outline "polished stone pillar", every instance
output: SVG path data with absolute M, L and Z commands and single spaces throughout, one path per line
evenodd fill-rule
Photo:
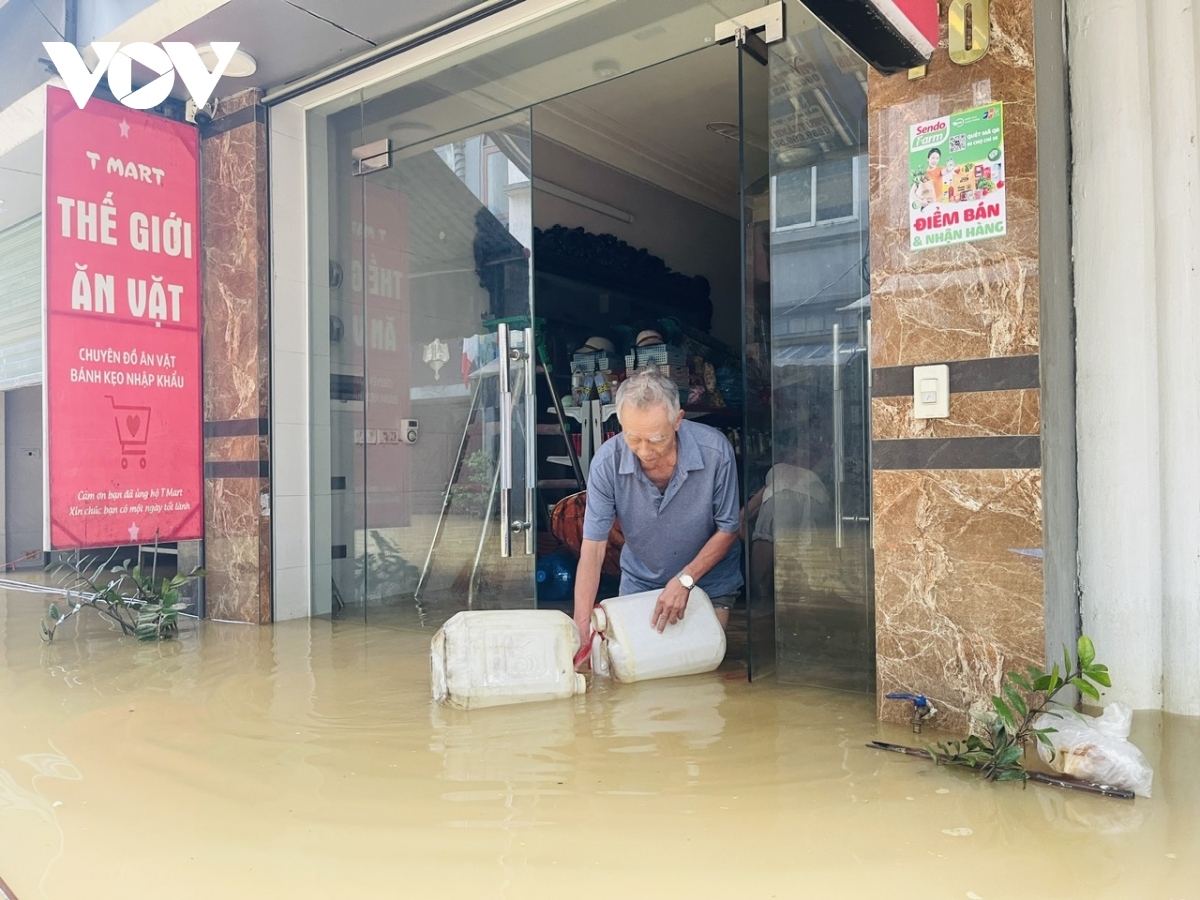
M 272 621 L 271 569 L 269 403 L 269 315 L 267 153 L 265 111 L 255 90 L 220 101 L 216 118 L 201 129 L 204 363 L 204 454 L 206 498 L 206 613 L 209 618 L 264 624 Z
M 988 708 L 1005 671 L 1044 661 L 1046 643 L 1043 562 L 1043 399 L 1040 357 L 1040 270 L 1037 102 L 1034 65 L 1034 13 L 1032 0 L 994 1 L 988 54 L 972 65 L 957 66 L 948 59 L 945 31 L 925 78 L 870 76 L 873 438 L 878 697 L 881 719 L 904 722 L 911 710 L 882 696 L 890 690 L 928 694 L 941 713 L 936 725 L 962 729 L 972 708 Z M 997 101 L 1003 102 L 1008 231 L 1002 237 L 913 251 L 909 237 L 910 176 L 908 159 L 910 125 Z M 913 365 L 949 364 L 951 397 L 949 419 L 918 420 L 913 417 Z

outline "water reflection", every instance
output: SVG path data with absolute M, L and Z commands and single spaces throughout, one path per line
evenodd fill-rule
M 695 750 L 704 749 L 719 741 L 726 722 L 719 709 L 726 698 L 726 687 L 722 682 L 704 678 L 684 678 L 624 685 L 592 679 L 604 715 L 594 728 L 600 736 L 625 740 L 616 741 L 608 750 L 615 753 L 649 752 L 668 753 L 676 749 Z
M 430 705 L 432 733 L 429 750 L 441 757 L 443 768 L 442 778 L 452 782 L 501 782 L 535 785 L 561 784 L 571 761 L 561 750 L 573 742 L 575 729 L 575 708 L 572 702 L 470 711 L 454 710 Z
M 37 638 L 43 599 L 0 594 L 0 875 L 20 898 L 394 896 L 560 898 L 595 883 L 627 896 L 778 897 L 1193 897 L 1200 882 L 1200 785 L 1193 766 L 1200 754 L 1200 720 L 1138 714 L 1132 737 L 1156 768 L 1155 798 L 1127 803 L 1046 788 L 988 785 L 968 774 L 864 747 L 869 739 L 915 744 L 930 736 L 875 724 L 873 701 L 860 695 L 703 676 L 630 685 L 594 681 L 588 694 L 566 701 L 461 712 L 432 707 L 428 698 L 428 634 L 342 622 L 289 622 L 265 629 L 200 622 L 173 644 L 138 646 L 83 618 L 49 648 Z M 169 853 L 113 852 L 113 835 L 165 835 Z M 1029 873 L 1015 891 L 1010 873 Z

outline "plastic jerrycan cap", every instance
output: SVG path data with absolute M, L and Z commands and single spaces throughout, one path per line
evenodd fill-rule
M 602 634 L 607 630 L 607 617 L 604 609 L 600 604 L 594 607 L 591 619 L 591 623 L 593 631 Z

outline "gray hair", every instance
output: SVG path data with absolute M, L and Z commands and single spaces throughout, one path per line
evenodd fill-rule
M 664 407 L 670 418 L 674 419 L 680 411 L 680 401 L 679 388 L 667 377 L 653 369 L 645 369 L 635 374 L 620 384 L 615 397 L 616 414 L 620 420 L 625 404 L 640 409 L 656 406 Z

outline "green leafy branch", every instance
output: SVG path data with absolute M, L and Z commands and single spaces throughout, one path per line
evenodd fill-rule
M 49 606 L 46 618 L 40 622 L 43 639 L 52 643 L 58 627 L 87 608 L 118 625 L 125 636 L 136 636 L 141 642 L 169 639 L 177 635 L 179 615 L 190 605 L 183 595 L 183 588 L 189 583 L 205 576 L 206 571 L 198 567 L 187 573 L 157 579 L 157 558 L 149 573 L 125 560 L 119 565 L 111 565 L 117 550 L 106 559 L 98 561 L 98 557 L 87 557 L 78 561 L 64 561 L 52 564 L 48 569 L 63 575 L 64 599 L 68 605 L 64 613 L 55 602 Z
M 466 514 L 476 518 L 485 516 L 489 492 L 493 479 L 492 457 L 485 451 L 479 449 L 466 457 L 461 474 L 461 482 L 451 487 L 451 502 Z
M 1062 667 L 1056 662 L 1049 673 L 1035 666 L 1028 666 L 1024 673 L 1010 672 L 1005 675 L 1000 695 L 991 698 L 995 714 L 985 718 L 986 732 L 982 735 L 970 735 L 965 740 L 942 743 L 927 748 L 932 758 L 942 764 L 968 766 L 992 781 L 1025 781 L 1029 778 L 1022 763 L 1028 742 L 1032 738 L 1047 747 L 1053 758 L 1054 750 L 1050 735 L 1058 730 L 1052 727 L 1033 728 L 1033 723 L 1043 714 L 1058 718 L 1062 715 L 1052 707 L 1067 708 L 1054 698 L 1070 684 L 1085 696 L 1098 701 L 1100 687 L 1112 687 L 1107 666 L 1096 663 L 1093 643 L 1087 636 L 1080 636 L 1077 647 L 1077 663 L 1072 663 L 1068 649 L 1064 646 Z

